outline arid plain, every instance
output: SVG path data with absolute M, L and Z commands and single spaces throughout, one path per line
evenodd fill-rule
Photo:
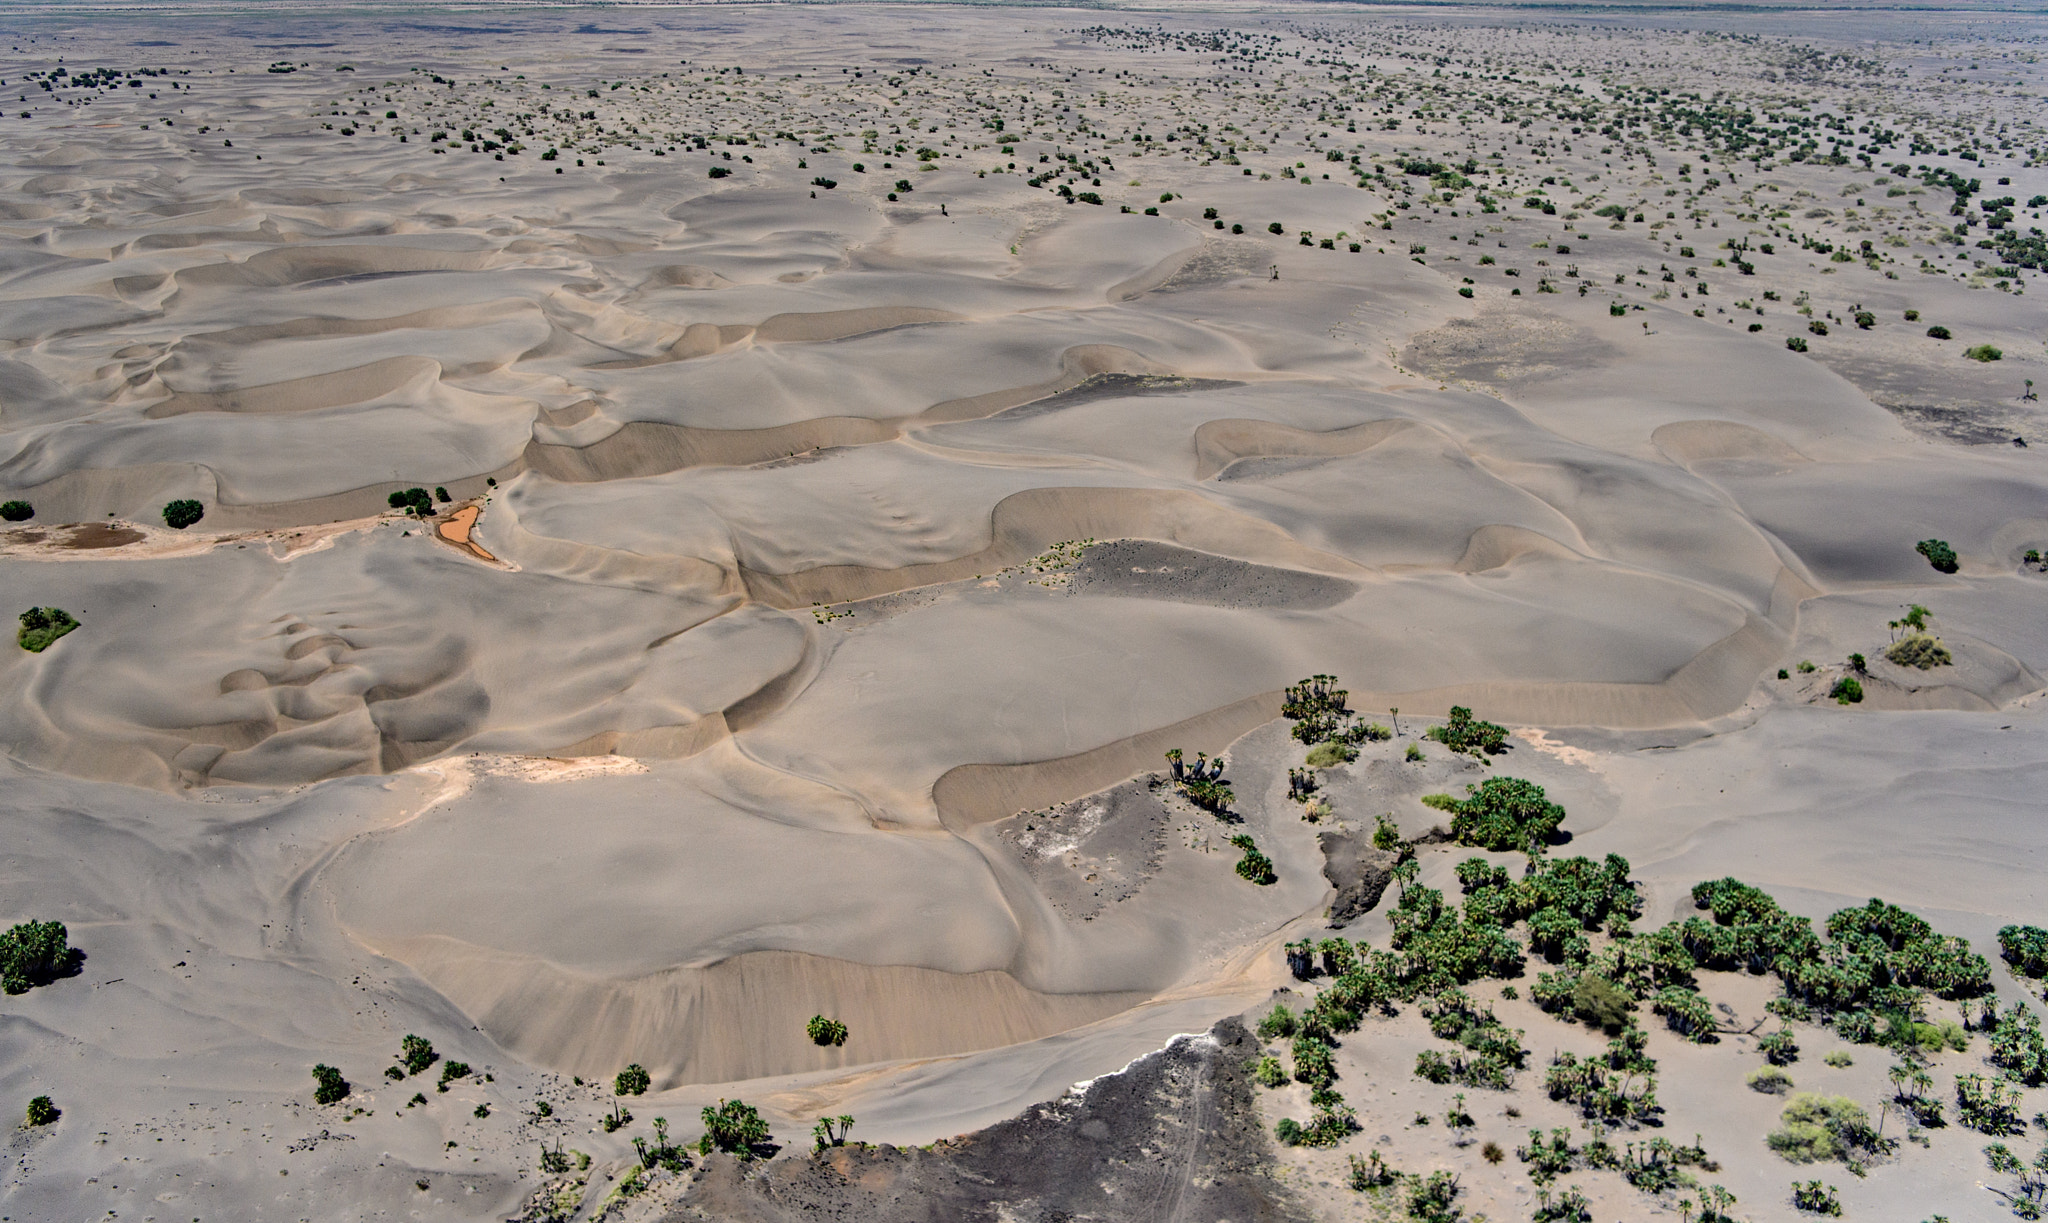
M 1793 1218 L 1813 1181 L 1852 1219 L 2003 1218 L 2043 1193 L 1983 1148 L 2041 1149 L 2040 964 L 2001 954 L 2000 930 L 2044 924 L 2048 543 L 2043 314 L 2026 301 L 2048 256 L 2048 93 L 2036 24 L 1961 14 L 1718 23 L 1301 7 L 1227 13 L 767 4 L 726 8 L 101 13 L 50 8 L 0 22 L 0 495 L 6 614 L 59 607 L 77 627 L 0 659 L 0 920 L 60 921 L 82 958 L 0 1003 L 0 1105 L 50 1096 L 58 1117 L 12 1131 L 0 1211 L 12 1219 L 723 1218 Z M 1813 955 L 1879 985 L 1831 1002 L 1771 958 L 1641 968 L 1624 1021 L 1595 1006 L 1716 878 L 1739 878 L 1835 940 L 1830 914 L 1881 896 L 1984 957 L 1957 982 L 1832 941 Z M 1433 972 L 1431 941 L 1492 902 L 1474 856 L 1537 888 L 1570 858 L 1614 855 L 1628 881 L 1561 951 L 1520 899 L 1501 928 L 1528 961 Z M 1461 1048 L 1444 984 L 1527 1046 L 1513 1073 L 1418 1075 L 1418 1054 Z M 1492 778 L 1532 781 L 1566 814 L 1547 842 L 1470 833 Z M 1778 1142 L 1791 1090 L 1859 1105 L 1876 1135 L 1827 1116 L 1828 1142 Z M 699 1111 L 732 1099 L 756 1107 L 781 1149 L 715 1149 Z M 1609 1060 L 1620 1099 L 1560 1088 L 1553 1053 Z M 1324 729 L 1291 684 L 1332 674 L 1348 703 Z M 1976 1124 L 1970 1075 L 2010 1093 L 2015 1128 Z M 316 1105 L 314 1065 L 338 1068 L 348 1094 Z M 1228 761 L 1217 786 L 1182 772 L 1202 752 Z M 1465 741 L 1453 705 L 1510 734 Z M 1528 1133 L 1570 1132 L 1561 1169 Z M 397 1067 L 408 1034 L 440 1060 Z

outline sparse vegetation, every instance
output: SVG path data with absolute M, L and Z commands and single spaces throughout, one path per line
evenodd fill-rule
M 1784 1159 L 1794 1163 L 1839 1162 L 1859 1167 L 1896 1146 L 1896 1140 L 1880 1138 L 1863 1107 L 1844 1097 L 1802 1093 L 1791 1098 L 1782 1111 L 1780 1127 L 1766 1136 L 1766 1144 Z
M 1938 666 L 1952 665 L 1953 659 L 1951 653 L 1939 639 L 1925 634 L 1915 634 L 1903 638 L 1889 646 L 1885 652 L 1885 657 L 1894 664 L 1928 670 Z
M 79 622 L 63 609 L 52 607 L 32 607 L 20 614 L 17 640 L 20 647 L 30 652 L 40 653 L 57 640 L 79 627 Z
M 844 1046 L 848 1035 L 847 1027 L 842 1021 L 815 1014 L 806 1024 L 806 1034 L 813 1044 L 821 1046 Z
M 1783 1094 L 1792 1088 L 1794 1084 L 1790 1076 L 1776 1065 L 1768 1065 L 1751 1072 L 1744 1081 L 1752 1090 L 1767 1094 Z
M 1497 851 L 1529 851 L 1537 854 L 1553 839 L 1566 814 L 1562 807 L 1548 801 L 1541 786 L 1515 777 L 1486 778 L 1477 788 L 1468 787 L 1469 797 L 1460 801 L 1447 795 L 1425 796 L 1424 803 L 1452 814 L 1451 834 L 1459 843 Z

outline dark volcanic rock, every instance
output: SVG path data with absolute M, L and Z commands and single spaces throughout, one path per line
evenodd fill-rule
M 1325 831 L 1317 838 L 1325 857 L 1324 874 L 1338 892 L 1328 912 L 1328 922 L 1334 927 L 1342 927 L 1376 907 L 1391 879 L 1391 869 L 1400 861 L 1397 853 L 1374 848 L 1366 836 L 1358 833 Z
M 1288 1223 L 1310 1216 L 1273 1178 L 1269 1141 L 1259 1122 L 1247 1071 L 1258 1045 L 1239 1020 L 1225 1019 L 1204 1036 L 1186 1036 L 1085 1088 L 971 1135 L 921 1148 L 848 1146 L 771 1162 L 748 1175 L 731 1159 L 717 1158 L 703 1171 L 668 1219 L 784 1223 L 828 1219 L 902 1223 L 1066 1223 L 1070 1221 Z

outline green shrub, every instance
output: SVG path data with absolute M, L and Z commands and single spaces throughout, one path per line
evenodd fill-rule
M 1674 985 L 1661 989 L 1653 999 L 1653 1012 L 1664 1016 L 1670 1028 L 1693 1043 L 1716 1043 L 1718 1039 L 1712 1006 L 1694 990 Z
M 77 628 L 79 622 L 67 612 L 58 608 L 32 607 L 20 615 L 17 642 L 23 650 L 40 653 L 57 640 Z
M 400 1060 L 407 1074 L 416 1075 L 432 1066 L 439 1058 L 430 1041 L 412 1034 L 407 1034 L 402 1041 Z
M 31 1098 L 26 1111 L 25 1126 L 32 1127 L 52 1124 L 61 1117 L 62 1111 L 54 1106 L 52 1099 L 47 1094 Z
M 1478 755 L 1482 753 L 1489 755 L 1498 754 L 1506 749 L 1507 729 L 1497 724 L 1474 719 L 1469 707 L 1451 706 L 1447 723 L 1428 729 L 1425 737 L 1442 743 L 1453 751 Z
M 1793 1080 L 1782 1069 L 1775 1065 L 1768 1065 L 1751 1072 L 1745 1079 L 1746 1084 L 1753 1090 L 1767 1094 L 1783 1094 L 1794 1086 Z
M 316 1084 L 313 1101 L 320 1106 L 335 1103 L 350 1095 L 350 1086 L 337 1068 L 323 1064 L 317 1064 L 311 1072 Z
M 2021 1089 L 1994 1077 L 1977 1074 L 1958 1075 L 1955 1086 L 1959 1122 L 1969 1128 L 1995 1136 L 2025 1131 L 2020 1116 Z
M 1817 1180 L 1802 1183 L 1794 1182 L 1792 1198 L 1795 1207 L 1804 1212 L 1832 1216 L 1840 1216 L 1842 1212 L 1836 1190 Z
M 769 1127 L 755 1108 L 737 1100 L 721 1100 L 717 1106 L 704 1106 L 701 1116 L 705 1131 L 701 1150 L 707 1155 L 714 1149 L 736 1153 L 743 1159 L 752 1158 L 757 1148 L 767 1143 L 771 1138 Z
M 1285 1006 L 1276 1003 L 1272 1010 L 1258 1022 L 1257 1031 L 1260 1037 L 1267 1040 L 1274 1040 L 1292 1036 L 1296 1032 L 1297 1023 L 1296 1014 Z
M 843 1022 L 815 1014 L 806 1024 L 806 1034 L 815 1045 L 824 1046 L 843 1046 L 848 1036 L 848 1028 Z
M 1937 340 L 1947 340 L 1953 337 L 1949 329 L 1942 325 L 1934 325 L 1927 329 L 1926 335 Z
M 16 499 L 0 503 L 0 519 L 11 522 L 28 520 L 34 516 L 34 510 L 31 504 L 25 501 Z
M 1403 1179 L 1403 1175 L 1397 1170 L 1386 1164 L 1379 1152 L 1373 1151 L 1364 1160 L 1355 1154 L 1348 1156 L 1351 1189 L 1358 1192 L 1387 1187 Z
M 1804 337 L 1794 336 L 1787 336 L 1785 343 L 1789 351 L 1804 353 L 1810 349 Z
M 1404 760 L 1411 763 L 1424 761 L 1425 757 L 1419 746 L 1414 743 L 1409 743 L 1406 748 L 1404 755 Z
M 1331 1047 L 1320 1037 L 1303 1033 L 1292 1039 L 1292 1054 L 1295 1079 L 1315 1087 L 1328 1087 L 1336 1078 Z
M 452 1060 L 443 1062 L 442 1069 L 437 1086 L 437 1092 L 442 1093 L 447 1092 L 449 1084 L 471 1074 L 471 1068 L 467 1063 Z
M 198 500 L 183 499 L 170 501 L 162 508 L 162 515 L 167 525 L 174 529 L 183 530 L 200 521 L 204 515 L 204 506 Z
M 1847 1050 L 1834 1050 L 1826 1054 L 1823 1060 L 1826 1065 L 1835 1068 L 1847 1068 L 1854 1064 L 1854 1057 Z
M 1592 973 L 1582 973 L 1572 987 L 1569 1002 L 1571 1013 L 1582 1022 L 1609 1032 L 1618 1031 L 1627 1024 L 1635 1008 L 1635 1001 L 1612 983 Z
M 1288 1080 L 1288 1075 L 1278 1059 L 1269 1055 L 1260 1057 L 1253 1067 L 1252 1074 L 1255 1081 L 1270 1089 L 1276 1089 L 1285 1085 Z
M 1386 813 L 1375 815 L 1375 828 L 1372 840 L 1376 849 L 1389 852 L 1397 850 L 1403 843 L 1398 827 Z
M 1956 573 L 1959 567 L 1956 554 L 1947 542 L 1937 539 L 1928 539 L 1916 544 L 1916 551 L 1923 555 L 1936 570 L 1948 574 Z
M 1964 355 L 1968 358 L 1977 361 L 1986 363 L 2001 360 L 2003 355 L 2001 349 L 1989 344 L 1982 344 L 1965 349 Z
M 1499 851 L 1539 850 L 1549 843 L 1566 814 L 1562 807 L 1547 800 L 1542 787 L 1526 780 L 1507 777 L 1486 778 L 1469 797 L 1446 808 L 1453 814 L 1451 834 L 1459 843 Z
M 1275 1126 L 1275 1137 L 1282 1144 L 1288 1146 L 1296 1146 L 1301 1144 L 1302 1136 L 1302 1128 L 1299 1123 L 1291 1118 L 1282 1118 Z
M 1240 877 L 1262 886 L 1273 884 L 1278 880 L 1271 859 L 1258 850 L 1253 838 L 1247 835 L 1240 834 L 1230 838 L 1230 843 L 1244 852 L 1234 870 Z
M 1838 678 L 1828 694 L 1841 705 L 1860 703 L 1864 694 L 1860 682 L 1853 677 L 1846 676 Z
M 10 927 L 0 938 L 0 986 L 8 996 L 19 994 L 73 972 L 84 956 L 68 946 L 68 930 L 61 921 L 31 921 Z
M 1798 1060 L 1799 1049 L 1794 1034 L 1788 1025 L 1759 1039 L 1758 1047 L 1770 1064 L 1778 1066 L 1788 1065 Z
M 1914 634 L 1901 639 L 1886 649 L 1885 657 L 1894 664 L 1927 670 L 1937 666 L 1951 665 L 1953 661 L 1951 653 L 1939 639 L 1925 634 Z
M 2025 1006 L 2015 1003 L 2009 1010 L 1995 1017 L 1989 1040 L 1990 1047 L 1988 1061 L 2003 1072 L 2004 1077 L 2032 1087 L 2048 1081 L 2048 1042 L 2044 1042 L 2038 1017 Z
M 1997 932 L 2001 954 L 2015 974 L 2035 979 L 2048 978 L 2048 929 L 2029 925 L 2007 925 Z
M 1807 1093 L 1794 1096 L 1781 1112 L 1781 1126 L 1765 1137 L 1768 1146 L 1786 1160 L 1798 1163 L 1834 1161 L 1860 1166 L 1870 1156 L 1887 1150 L 1890 1142 L 1878 1136 L 1863 1108 L 1848 1098 Z
M 651 1076 L 640 1064 L 636 1063 L 626 1067 L 616 1075 L 614 1084 L 615 1094 L 619 1096 L 644 1094 L 651 1087 Z
M 1336 742 L 1324 742 L 1318 744 L 1307 753 L 1305 763 L 1312 768 L 1332 768 L 1357 760 L 1358 753 L 1356 749 L 1345 744 Z

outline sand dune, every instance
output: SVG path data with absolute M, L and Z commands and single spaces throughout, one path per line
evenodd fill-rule
M 1856 44 L 1782 34 L 1817 17 L 1670 16 L 1685 31 L 1316 12 L 1047 18 L 994 6 L 926 15 L 853 7 L 294 14 L 292 43 L 212 14 L 16 14 L 16 101 L 0 143 L 0 502 L 0 588 L 80 622 L 44 650 L 0 654 L 0 770 L 11 918 L 60 918 L 88 957 L 79 973 L 10 997 L 0 1078 L 66 1114 L 17 1134 L 9 1217 L 536 1217 L 535 1142 L 593 1154 L 572 1219 L 596 1218 L 658 1115 L 694 1140 L 698 1108 L 726 1096 L 761 1104 L 789 1153 L 760 1177 L 658 1173 L 607 1217 L 683 1219 L 851 1162 L 799 1161 L 817 1115 L 858 1112 L 856 1137 L 923 1144 L 1018 1113 L 1094 1144 L 1068 1088 L 1292 986 L 1279 946 L 1328 933 L 1331 845 L 1438 822 L 1419 798 L 1505 774 L 1536 780 L 1569 809 L 1570 852 L 1629 854 L 1654 915 L 1684 913 L 1695 880 L 1736 872 L 1809 913 L 1876 890 L 1978 940 L 2037 909 L 2033 818 L 2048 663 L 2043 449 L 2032 198 L 2048 189 L 2024 18 L 2003 14 L 1966 41 L 1879 13 Z M 1384 1149 L 1408 1171 L 1464 1170 L 1466 1214 L 1528 1213 L 1524 1164 L 1483 1165 L 1411 1113 L 1449 1100 L 1412 1076 L 1412 1014 L 1343 1042 L 1365 1131 L 1330 1152 L 1271 1152 L 1272 1122 L 1309 1108 L 1305 1085 L 1238 1090 L 1231 1115 L 1165 1126 L 1274 1163 L 1274 1217 L 1357 1214 L 1344 1154 Z M 1783 1167 L 1704 1058 L 1655 1031 L 1674 1136 L 1699 1122 L 1749 1218 L 1785 1218 Z M 1403 730 L 1319 775 L 1319 822 L 1286 796 L 1306 749 L 1276 720 L 1286 684 L 1334 672 L 1359 715 Z M 1943 1209 L 1979 1157 L 1957 1125 L 1844 1191 Z M 1155 777 L 1168 749 L 1228 755 L 1236 823 L 1200 811 Z M 1485 764 L 1418 736 L 1455 704 L 1518 730 Z M 405 1032 L 475 1069 L 442 1092 L 383 1073 Z M 1882 657 L 1912 606 L 1952 657 L 1923 671 Z M 631 1127 L 602 1130 L 613 1073 L 637 1061 L 656 1078 Z M 1645 1208 L 1612 1170 L 1579 1169 L 1603 1220 Z M 1115 1134 L 1121 1177 L 1165 1166 L 1141 1117 Z M 1344 908 L 1347 936 L 1385 938 L 1386 902 Z M 878 1178 L 967 1163 L 869 1151 Z M 308 1103 L 316 1062 L 354 1084 L 338 1108 Z M 1694 107 L 1703 71 L 1750 141 Z M 1421 883 L 1451 891 L 1460 854 L 1424 852 Z M 1272 863 L 1270 884 L 1237 872 L 1242 834 Z M 1160 1212 L 1207 1198 L 1159 1172 Z M 844 1047 L 807 1039 L 811 1015 L 847 1022 Z M 1815 1053 L 1794 1067 L 1803 1087 L 1839 1072 Z M 1957 572 L 1931 568 L 1920 541 L 1952 545 Z M 205 516 L 173 530 L 164 508 L 186 498 Z M 1569 1121 L 1530 1091 L 1528 1124 Z M 1877 1082 L 1865 1052 L 1839 1082 Z

